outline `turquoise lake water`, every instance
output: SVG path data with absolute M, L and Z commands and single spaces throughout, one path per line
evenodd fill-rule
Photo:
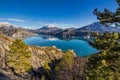
M 55 46 L 60 49 L 64 51 L 69 50 L 69 49 L 74 50 L 75 53 L 79 56 L 87 56 L 93 54 L 97 52 L 97 50 L 90 45 L 89 45 L 87 41 L 89 40 L 87 39 L 86 39 L 79 37 L 74 37 L 70 39 L 68 38 L 58 38 L 46 35 L 38 35 L 40 36 L 35 36 L 29 37 L 25 39 L 24 40 L 25 43 L 29 45 L 38 46 Z

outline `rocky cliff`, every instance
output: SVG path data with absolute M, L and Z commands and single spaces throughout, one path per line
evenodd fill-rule
M 28 51 L 32 52 L 31 53 L 31 57 L 30 60 L 32 68 L 37 69 L 43 66 L 47 63 L 51 62 L 53 60 L 57 59 L 61 59 L 64 54 L 61 50 L 56 48 L 55 46 L 51 47 L 44 47 L 32 46 L 28 46 Z M 9 69 L 6 64 L 6 54 L 8 54 L 7 52 L 9 49 L 9 45 L 13 43 L 11 42 L 15 41 L 11 38 L 5 35 L 1 34 L 0 35 L 0 80 L 29 80 L 25 77 L 28 77 L 23 75 L 22 76 L 20 75 L 16 75 L 18 74 L 14 73 L 13 69 Z M 26 73 L 24 74 L 26 74 L 30 77 L 28 78 L 31 78 L 30 74 Z
M 41 67 L 44 66 L 45 63 L 48 63 L 52 61 L 53 60 L 62 58 L 63 54 L 64 54 L 61 50 L 56 48 L 55 46 L 51 47 L 43 47 L 33 46 L 29 46 L 28 50 L 32 53 L 31 57 L 32 55 L 31 60 L 31 65 L 35 68 Z
M 109 25 L 109 27 L 100 23 L 101 22 L 94 22 L 94 23 L 78 28 L 72 28 L 62 29 L 55 27 L 48 27 L 48 26 L 40 28 L 41 29 L 32 30 L 32 32 L 34 32 L 38 34 L 45 34 L 55 36 L 67 37 L 76 36 L 86 36 L 91 35 L 91 32 L 99 33 L 100 34 L 104 32 L 110 32 L 108 33 L 114 32 L 118 32 L 119 33 L 120 32 L 120 28 L 117 28 Z
M 37 34 L 31 32 L 27 30 L 22 28 L 9 23 L 0 23 L 0 32 L 2 32 L 2 33 L 7 35 L 8 36 L 15 38 L 24 38 L 25 37 L 37 35 Z
M 9 45 L 12 43 L 13 39 L 7 36 L 2 34 L 1 32 L 0 34 L 0 67 L 4 67 L 3 68 L 5 67 L 5 62 L 6 58 L 5 60 L 6 52 L 8 50 L 9 50 L 8 44 Z
M 55 59 L 59 59 L 62 58 L 62 57 L 64 53 L 60 50 L 62 49 L 59 49 L 54 46 L 50 47 L 46 47 L 32 46 L 28 46 L 28 51 L 30 51 L 31 55 L 31 59 L 30 60 L 31 64 L 34 68 L 38 68 L 39 67 L 44 66 L 45 63 L 49 63 L 51 61 Z M 6 63 L 4 62 L 5 60 L 5 59 L 7 52 L 9 49 L 9 45 L 12 44 L 13 40 L 13 39 L 5 35 L 1 35 L 0 33 L 0 62 L 1 62 Z M 6 67 L 4 66 L 2 65 L 6 65 L 1 63 L 0 63 L 0 67 Z

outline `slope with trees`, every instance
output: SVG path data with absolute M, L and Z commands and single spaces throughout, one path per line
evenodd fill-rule
M 93 42 L 90 42 L 92 46 L 96 48 L 101 51 L 97 54 L 91 55 L 89 58 L 89 62 L 87 64 L 88 68 L 87 66 L 86 73 L 86 80 L 120 80 L 120 34 L 116 33 L 102 33 L 104 34 L 95 37 Z M 106 9 L 105 8 L 104 12 L 101 12 L 96 9 L 95 8 L 94 13 L 100 21 L 102 23 L 106 25 L 115 24 L 117 28 L 119 26 L 120 20 L 120 0 L 116 0 L 117 4 L 118 2 L 119 8 L 115 10 L 117 11 L 116 12 L 112 12 Z

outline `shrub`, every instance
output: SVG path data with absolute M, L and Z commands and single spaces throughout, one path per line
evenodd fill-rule
M 23 40 L 18 39 L 16 40 L 12 43 L 13 44 L 9 46 L 10 50 L 9 49 L 9 54 L 7 55 L 8 61 L 7 59 L 7 64 L 8 66 L 13 68 L 14 69 L 16 73 L 22 73 L 28 71 L 29 71 L 30 67 L 31 69 L 31 65 L 29 61 L 29 60 L 31 56 L 31 53 L 27 50 L 28 48 L 26 44 L 21 41 Z

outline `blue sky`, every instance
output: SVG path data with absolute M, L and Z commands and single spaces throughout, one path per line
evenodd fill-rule
M 115 11 L 115 10 L 118 6 L 115 1 L 116 0 L 0 0 L 0 22 L 8 22 L 16 25 L 29 27 L 38 28 L 43 26 L 44 25 L 50 24 L 54 24 L 58 26 L 59 27 L 80 27 L 97 21 L 96 18 L 97 17 L 92 14 L 94 13 L 92 13 L 95 8 L 99 8 L 97 9 L 102 10 L 105 8 L 107 8 L 113 11 Z

